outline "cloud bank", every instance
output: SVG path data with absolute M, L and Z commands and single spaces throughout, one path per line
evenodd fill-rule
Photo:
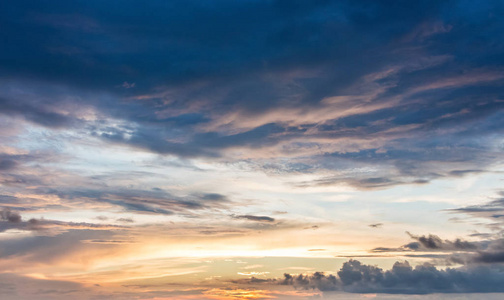
M 279 280 L 280 284 L 293 286 L 305 289 L 318 289 L 322 291 L 343 291 L 353 293 L 378 293 L 401 294 L 461 293 L 495 293 L 504 292 L 502 284 L 504 280 L 504 268 L 500 266 L 478 266 L 441 270 L 430 264 L 419 265 L 413 268 L 408 262 L 396 262 L 390 270 L 384 270 L 375 266 L 363 264 L 357 260 L 351 260 L 344 263 L 341 269 L 337 272 L 337 276 L 318 272 L 311 275 L 293 275 L 286 273 L 283 280 Z

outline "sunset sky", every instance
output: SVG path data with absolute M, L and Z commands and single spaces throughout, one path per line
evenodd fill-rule
M 504 287 L 504 0 L 393 1 L 367 0 L 20 0 L 0 2 L 0 300 L 52 299 L 221 300 L 352 299 L 503 299 Z

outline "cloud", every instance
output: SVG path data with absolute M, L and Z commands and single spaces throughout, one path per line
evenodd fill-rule
M 427 236 L 417 236 L 407 232 L 408 235 L 413 239 L 417 240 L 423 248 L 427 249 L 438 250 L 474 250 L 478 248 L 477 244 L 466 241 L 459 239 L 453 241 L 447 240 L 443 240 L 437 236 L 431 234 Z
M 421 294 L 444 293 L 496 293 L 504 291 L 502 284 L 504 277 L 504 272 L 497 266 L 476 266 L 469 268 L 464 268 L 440 270 L 430 264 L 419 265 L 413 268 L 408 262 L 396 262 L 390 270 L 384 270 L 375 266 L 363 264 L 355 259 L 344 263 L 340 270 L 335 275 L 316 272 L 311 275 L 297 275 L 285 274 L 283 280 L 277 280 L 280 284 L 293 286 L 306 289 L 318 289 L 322 291 L 343 291 L 353 293 L 376 293 L 399 294 Z
M 308 3 L 303 1 L 289 4 L 279 1 L 232 2 L 223 0 L 209 5 L 176 1 L 167 4 L 155 1 L 144 7 L 146 13 L 139 13 L 133 2 L 124 3 L 120 12 L 110 15 L 112 4 L 89 1 L 72 8 L 60 3 L 29 9 L 21 2 L 2 16 L 5 23 L 4 40 L 16 40 L 0 53 L 5 58 L 0 97 L 2 116 L 22 119 L 50 130 L 70 129 L 95 142 L 94 138 L 111 145 L 127 145 L 135 150 L 185 158 L 201 158 L 230 161 L 247 161 L 259 157 L 265 161 L 259 169 L 268 172 L 319 174 L 317 179 L 295 184 L 299 187 L 347 185 L 363 190 L 384 189 L 403 184 L 425 184 L 438 178 L 469 176 L 489 171 L 503 156 L 494 150 L 491 137 L 502 132 L 502 60 L 496 59 L 504 46 L 496 42 L 504 27 L 491 16 L 503 10 L 499 5 L 490 3 L 480 8 L 487 14 L 481 14 L 457 1 L 450 4 L 434 1 L 413 4 L 409 7 L 391 6 L 381 2 L 357 3 L 353 1 Z M 374 172 L 349 174 L 356 164 L 374 166 Z M 13 169 L 10 162 L 0 162 L 0 169 Z
M 0 171 L 10 170 L 14 168 L 17 164 L 17 162 L 13 160 L 7 159 L 1 159 L 0 162 Z
M 135 221 L 133 219 L 129 218 L 121 218 L 117 219 L 118 222 L 127 223 L 134 223 Z
M 0 48 L 0 138 L 8 149 L 0 154 L 0 183 L 2 187 L 0 221 L 1 234 L 34 237 L 2 242 L 0 253 L 17 257 L 20 263 L 43 262 L 49 257 L 56 261 L 60 249 L 114 248 L 127 239 L 113 235 L 119 231 L 186 236 L 209 238 L 240 235 L 257 230 L 300 228 L 318 229 L 317 225 L 294 222 L 296 208 L 283 218 L 244 214 L 236 200 L 251 194 L 239 185 L 250 179 L 249 190 L 257 190 L 257 177 L 239 176 L 240 184 L 212 188 L 212 184 L 236 171 L 246 173 L 263 172 L 304 192 L 335 186 L 347 186 L 364 191 L 393 188 L 402 185 L 425 185 L 443 178 L 474 177 L 492 172 L 504 158 L 498 139 L 504 132 L 504 77 L 502 5 L 496 1 L 472 4 L 467 1 L 414 1 L 405 5 L 383 1 L 280 1 L 229 1 L 150 1 L 140 7 L 135 1 L 125 0 L 118 6 L 112 2 L 92 0 L 69 4 L 62 0 L 34 6 L 31 0 L 19 0 L 0 3 L 1 39 L 6 46 Z M 422 289 L 444 292 L 435 284 L 446 281 L 447 291 L 476 289 L 476 278 L 472 269 L 449 271 L 424 266 L 414 269 L 400 263 L 389 272 L 353 262 L 334 277 L 320 273 L 295 279 L 300 286 L 314 286 L 322 290 L 347 289 L 422 293 Z M 499 234 L 504 221 L 504 203 L 501 197 L 488 203 L 450 210 L 454 213 L 481 218 L 496 232 L 475 242 L 458 239 L 445 239 L 434 234 L 412 235 L 408 244 L 373 248 L 371 255 L 399 255 L 440 259 L 468 265 L 500 263 L 503 257 Z M 217 178 L 190 176 L 181 164 L 175 172 L 158 161 L 174 159 L 198 167 L 198 172 L 222 172 Z M 68 221 L 79 210 L 106 215 L 114 224 Z M 65 214 L 65 221 L 46 219 L 26 219 L 26 213 Z M 147 162 L 152 173 L 137 172 Z M 413 278 L 422 284 L 413 288 L 406 278 Z M 108 174 L 99 174 L 103 168 L 116 170 Z M 322 235 L 327 225 L 310 235 Z M 271 211 L 281 206 L 248 211 Z
M 457 252 L 453 253 L 445 259 L 450 263 L 461 264 L 498 264 L 504 262 L 504 239 L 499 238 L 497 239 L 491 239 L 484 241 L 480 247 L 475 251 L 466 253 L 462 252 Z
M 127 211 L 150 214 L 172 215 L 177 212 L 188 212 L 196 210 L 215 209 L 220 209 L 225 208 L 233 203 L 225 196 L 217 193 L 205 193 L 182 196 L 177 196 L 159 188 L 153 188 L 144 190 L 140 189 L 116 188 L 112 188 L 102 187 L 102 189 L 96 189 L 96 187 L 88 187 L 84 184 L 82 188 L 76 187 L 69 188 L 63 187 L 57 189 L 49 188 L 39 188 L 37 192 L 44 195 L 55 195 L 67 202 L 91 201 L 99 203 L 107 203 L 121 208 Z
M 10 273 L 2 273 L 0 277 L 2 284 L 0 287 L 0 293 L 7 299 L 29 299 L 33 297 L 36 297 L 40 299 L 63 299 L 67 298 L 71 295 L 75 296 L 79 293 L 87 293 L 91 292 L 82 285 L 78 283 L 68 281 L 31 278 L 27 276 L 23 276 Z
M 490 220 L 494 223 L 500 226 L 504 225 L 504 219 L 501 217 L 504 216 L 504 196 L 504 192 L 499 192 L 499 198 L 493 200 L 485 203 L 447 210 L 452 213 L 461 213 L 477 218 L 482 218 Z
M 368 226 L 372 228 L 381 228 L 383 225 L 383 223 L 376 223 L 374 224 L 369 224 Z
M 386 253 L 400 253 L 401 256 L 408 257 L 432 258 L 434 262 L 450 265 L 464 265 L 471 266 L 483 264 L 488 264 L 490 265 L 504 262 L 504 240 L 502 237 L 502 230 L 497 233 L 488 235 L 476 235 L 484 239 L 472 242 L 458 238 L 454 240 L 442 239 L 438 236 L 433 234 L 425 235 L 414 235 L 408 232 L 406 233 L 415 241 L 396 248 L 392 247 L 378 247 L 371 250 L 373 254 L 361 256 L 363 257 L 375 257 L 375 254 Z M 407 252 L 420 252 L 420 254 L 410 254 Z
M 232 217 L 236 219 L 240 219 L 252 221 L 261 222 L 275 222 L 275 219 L 271 217 L 265 216 L 246 215 L 233 215 Z
M 9 209 L 2 209 L 4 210 L 0 211 L 0 219 L 11 223 L 20 223 L 21 221 L 21 217 L 18 213 L 10 211 Z
M 459 238 L 452 241 L 447 239 L 443 240 L 439 236 L 432 234 L 419 236 L 406 232 L 412 239 L 416 240 L 415 242 L 411 242 L 402 246 L 397 248 L 383 247 L 378 247 L 371 250 L 373 252 L 404 252 L 413 251 L 426 252 L 430 251 L 439 252 L 447 252 L 460 251 L 473 252 L 487 245 L 481 242 L 471 242 L 463 240 Z
M 71 124 L 72 119 L 65 115 L 52 111 L 49 109 L 39 106 L 23 104 L 19 102 L 19 99 L 8 100 L 4 98 L 0 98 L 0 111 L 4 114 L 14 115 L 18 115 L 22 116 L 28 120 L 43 126 L 51 127 L 56 128 L 61 127 L 65 127 Z
M 111 230 L 125 228 L 124 226 L 102 224 L 98 224 L 83 222 L 68 222 L 55 220 L 37 219 L 32 218 L 27 221 L 23 221 L 21 215 L 8 209 L 3 209 L 0 213 L 0 232 L 2 232 L 13 229 L 37 232 L 41 234 L 47 234 L 51 235 L 60 233 L 71 229 L 74 230 Z

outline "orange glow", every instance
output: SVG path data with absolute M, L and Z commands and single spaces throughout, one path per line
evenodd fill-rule
M 271 291 L 259 290 L 235 289 L 231 290 L 215 288 L 208 291 L 204 293 L 207 297 L 211 299 L 224 300 L 232 300 L 241 299 L 245 300 L 254 299 L 274 299 L 278 297 L 273 296 Z

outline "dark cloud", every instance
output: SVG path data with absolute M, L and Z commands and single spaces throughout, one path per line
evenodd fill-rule
M 381 228 L 383 225 L 383 223 L 376 223 L 374 224 L 369 224 L 368 226 L 372 228 Z
M 0 211 L 0 219 L 11 223 L 20 223 L 21 221 L 21 216 L 16 212 L 12 212 L 11 210 L 7 209 L 2 209 L 4 210 Z
M 202 200 L 220 202 L 226 202 L 228 201 L 227 197 L 221 194 L 215 193 L 205 193 L 207 194 L 203 194 L 200 196 Z
M 504 197 L 503 199 L 504 194 L 503 192 L 499 192 L 500 197 L 496 199 L 489 202 L 485 203 L 447 210 L 452 213 L 462 213 L 468 215 L 472 217 L 488 219 L 497 224 L 501 227 L 504 225 L 504 220 L 500 218 L 504 213 Z
M 479 266 L 440 270 L 430 264 L 419 265 L 413 268 L 408 262 L 396 262 L 391 269 L 385 271 L 375 266 L 363 264 L 355 259 L 344 263 L 341 269 L 335 275 L 318 272 L 311 275 L 297 275 L 285 274 L 283 280 L 277 280 L 281 284 L 307 289 L 318 289 L 322 291 L 342 291 L 354 293 L 377 293 L 400 294 L 462 293 L 494 293 L 503 292 L 504 273 L 501 267 L 493 266 Z
M 232 217 L 236 219 L 240 219 L 252 221 L 261 222 L 275 222 L 275 219 L 271 217 L 265 216 L 246 215 L 233 215 Z
M 504 239 L 499 238 L 497 239 L 491 239 L 487 240 L 479 247 L 477 251 L 467 253 L 461 252 L 456 252 L 447 257 L 446 259 L 449 263 L 462 264 L 498 264 L 504 262 Z
M 415 241 L 396 248 L 392 247 L 378 247 L 371 250 L 373 254 L 365 257 L 379 257 L 385 253 L 398 253 L 402 256 L 407 257 L 413 257 L 432 258 L 434 262 L 450 265 L 465 265 L 469 266 L 485 264 L 496 264 L 504 262 L 504 240 L 502 237 L 502 231 L 493 234 L 475 235 L 470 235 L 482 238 L 481 240 L 472 242 L 463 240 L 459 238 L 452 240 L 442 239 L 438 236 L 432 234 L 419 236 L 406 232 Z M 409 254 L 412 252 L 422 252 L 419 254 Z
M 0 111 L 2 114 L 13 115 L 20 115 L 28 120 L 41 125 L 54 128 L 70 126 L 72 122 L 72 118 L 60 113 L 53 111 L 42 104 L 31 103 L 27 101 L 23 103 L 17 98 L 8 100 L 0 97 Z
M 126 227 L 121 226 L 102 224 L 98 224 L 83 222 L 69 222 L 45 219 L 37 219 L 33 218 L 23 222 L 21 215 L 8 209 L 3 209 L 0 213 L 0 232 L 3 232 L 7 230 L 14 229 L 37 232 L 42 233 L 51 234 L 63 232 L 71 229 L 76 230 L 82 229 L 83 230 L 109 230 L 125 228 Z
M 136 1 L 55 1 L 40 3 L 30 0 L 0 2 L 0 116 L 26 147 L 52 147 L 69 151 L 72 137 L 80 143 L 104 148 L 121 146 L 182 159 L 204 158 L 231 164 L 249 164 L 251 169 L 273 174 L 313 174 L 314 180 L 293 184 L 297 187 L 348 185 L 362 190 L 383 189 L 405 184 L 422 185 L 441 178 L 469 176 L 489 172 L 504 156 L 494 137 L 504 134 L 504 38 L 503 5 L 498 1 L 375 1 L 369 0 L 317 1 L 303 0 L 231 1 L 155 0 L 140 4 Z M 235 203 L 225 195 L 205 192 L 180 195 L 162 189 L 142 186 L 143 179 L 132 185 L 114 182 L 118 175 L 87 177 L 69 172 L 75 165 L 64 166 L 65 171 L 46 166 L 52 160 L 34 152 L 26 155 L 0 154 L 0 183 L 3 188 L 0 203 L 7 208 L 0 212 L 0 232 L 12 229 L 31 231 L 36 239 L 2 241 L 0 252 L 4 257 L 28 254 L 28 263 L 56 261 L 61 249 L 122 244 L 112 233 L 127 226 L 36 219 L 24 220 L 17 211 L 43 211 L 110 206 L 120 212 L 192 217 L 231 208 Z M 473 236 L 481 241 L 448 240 L 435 235 L 410 235 L 412 242 L 398 247 L 379 247 L 371 250 L 373 256 L 395 251 L 404 256 L 443 259 L 456 264 L 465 264 L 467 268 L 439 270 L 429 264 L 413 268 L 406 263 L 397 263 L 389 272 L 354 261 L 347 262 L 337 275 L 286 275 L 284 283 L 305 288 L 358 292 L 397 293 L 502 292 L 502 270 L 487 265 L 504 262 L 501 238 L 496 234 Z M 489 227 L 499 233 L 504 221 L 504 199 L 499 198 L 484 204 L 453 209 L 449 212 L 491 220 Z M 232 215 L 243 228 L 252 230 L 291 226 L 268 216 Z M 246 230 L 210 226 L 193 229 L 201 235 L 243 235 Z M 38 294 L 72 293 L 73 287 L 58 291 L 49 286 Z M 60 202 L 52 205 L 23 194 L 49 197 Z M 153 174 L 128 174 L 131 183 Z M 31 134 L 40 131 L 44 141 L 29 141 Z M 318 225 L 296 224 L 297 228 L 317 229 Z M 116 218 L 113 222 L 134 223 L 131 218 Z M 60 162 L 64 155 L 56 153 L 52 158 Z M 379 229 L 381 222 L 368 226 Z
M 459 239 L 453 241 L 447 240 L 443 240 L 437 236 L 431 234 L 427 236 L 417 236 L 407 232 L 409 236 L 413 239 L 417 240 L 420 244 L 422 246 L 427 249 L 438 250 L 473 250 L 478 248 L 477 244 L 466 241 Z
M 502 240 L 504 229 L 504 218 L 502 217 L 504 214 L 504 192 L 500 191 L 497 197 L 492 197 L 493 200 L 479 204 L 444 210 L 450 213 L 462 214 L 471 219 L 473 218 L 478 219 L 478 225 L 482 226 L 491 231 L 491 233 L 475 233 L 470 235 L 473 237 L 478 238 L 491 244 L 495 245 L 495 241 L 499 241 Z M 484 223 L 480 221 L 484 219 Z
M 117 219 L 118 222 L 127 223 L 134 223 L 135 221 L 133 219 L 129 218 L 121 218 Z
M 281 133 L 286 130 L 276 124 L 267 124 L 248 131 L 230 135 L 225 135 L 215 132 L 201 133 L 194 135 L 192 139 L 184 143 L 180 143 L 168 141 L 164 132 L 151 128 L 140 128 L 132 132 L 123 131 L 115 129 L 109 129 L 108 132 L 98 133 L 92 133 L 111 142 L 124 144 L 144 149 L 163 154 L 173 154 L 182 157 L 188 157 L 203 156 L 216 157 L 220 156 L 219 150 L 235 147 L 243 147 L 258 148 L 278 142 L 270 136 L 277 133 Z
M 0 159 L 0 171 L 10 170 L 14 168 L 17 164 L 17 162 L 13 160 L 7 159 Z
M 122 208 L 125 210 L 139 213 L 171 215 L 177 212 L 188 212 L 192 210 L 215 209 L 221 209 L 232 203 L 226 196 L 215 193 L 207 193 L 190 195 L 183 197 L 173 195 L 166 191 L 158 188 L 154 188 L 149 190 L 133 189 L 112 189 L 105 187 L 101 189 L 84 188 L 67 189 L 63 188 L 59 189 L 41 188 L 37 190 L 38 193 L 48 195 L 56 195 L 60 198 L 70 202 L 88 201 L 108 203 Z
M 152 1 L 139 8 L 135 1 L 125 1 L 119 9 L 115 4 L 92 1 L 69 4 L 56 2 L 41 6 L 25 0 L 2 5 L 2 39 L 7 46 L 1 49 L 0 112 L 5 117 L 19 117 L 50 129 L 72 128 L 112 144 L 126 145 L 144 151 L 187 158 L 202 157 L 235 160 L 227 153 L 240 148 L 239 159 L 247 159 L 266 147 L 272 155 L 258 168 L 269 173 L 324 173 L 324 177 L 296 185 L 302 187 L 346 184 L 361 189 L 383 189 L 405 184 L 425 184 L 438 178 L 466 176 L 484 172 L 502 158 L 488 139 L 504 129 L 502 70 L 504 45 L 500 34 L 504 28 L 496 16 L 504 9 L 498 2 L 488 1 L 476 10 L 462 1 L 423 1 L 406 6 L 385 1 L 215 1 L 210 4 L 196 1 Z M 357 165 L 372 165 L 376 171 L 356 174 L 350 172 Z M 0 161 L 0 170 L 11 170 L 16 166 L 10 161 Z M 129 209 L 150 209 L 125 205 Z
M 298 1 L 288 4 L 282 1 L 235 2 L 224 0 L 206 4 L 192 1 L 152 2 L 139 9 L 134 1 L 125 1 L 119 10 L 114 4 L 91 1 L 70 5 L 58 2 L 39 7 L 26 0 L 3 6 L 2 37 L 8 46 L 2 49 L 2 73 L 8 76 L 0 105 L 4 114 L 19 115 L 37 124 L 54 128 L 73 126 L 89 128 L 91 132 L 107 141 L 124 144 L 158 153 L 187 157 L 202 156 L 219 157 L 225 149 L 234 147 L 259 148 L 272 146 L 301 137 L 338 140 L 387 139 L 392 141 L 384 148 L 374 149 L 386 154 L 402 173 L 409 171 L 412 179 L 405 182 L 394 176 L 378 176 L 356 179 L 353 184 L 371 188 L 387 187 L 396 184 L 426 182 L 432 178 L 432 170 L 404 167 L 449 158 L 488 164 L 495 159 L 484 159 L 489 150 L 475 141 L 474 134 L 499 132 L 502 86 L 498 82 L 503 61 L 499 57 L 504 45 L 499 38 L 503 28 L 495 16 L 503 7 L 490 1 L 480 9 L 488 14 L 475 12 L 460 1 L 425 1 L 407 6 L 385 2 L 367 1 Z M 106 126 L 106 117 L 88 125 L 74 107 L 83 105 L 96 109 L 100 115 L 123 120 L 131 125 L 129 129 Z M 373 159 L 366 152 L 337 149 L 318 159 L 321 166 L 353 152 L 357 161 Z M 463 162 L 459 167 L 444 169 L 441 175 L 456 176 L 485 170 Z M 305 113 L 334 110 L 348 113 L 325 116 L 318 113 L 302 124 L 292 124 Z M 278 115 L 250 125 L 241 124 L 247 116 L 258 116 L 265 113 Z M 290 119 L 282 119 L 282 110 L 299 109 Z M 431 147 L 432 138 L 451 147 Z M 328 106 L 323 99 L 343 97 Z M 223 124 L 210 130 L 201 124 Z M 293 142 L 289 149 L 301 146 Z M 312 141 L 318 147 L 324 142 Z M 28 92 L 17 93 L 19 87 Z
M 471 242 L 463 240 L 459 238 L 453 240 L 442 239 L 438 236 L 433 234 L 419 236 L 406 232 L 415 242 L 411 242 L 402 246 L 397 248 L 383 247 L 379 247 L 372 249 L 372 252 L 394 252 L 417 251 L 423 251 L 421 252 L 430 251 L 449 252 L 456 251 L 463 251 L 472 252 L 477 250 L 481 248 L 484 244 L 480 242 Z
M 501 252 L 483 252 L 481 253 L 477 256 L 472 259 L 476 262 L 489 263 L 503 263 L 504 261 L 504 251 L 499 251 Z
M 210 78 L 230 78 L 243 75 L 243 68 L 250 72 L 256 72 L 266 67 L 275 69 L 314 65 L 329 61 L 340 55 L 347 55 L 351 61 L 370 48 L 376 48 L 380 42 L 374 39 L 375 35 L 388 40 L 400 37 L 412 30 L 426 18 L 433 17 L 440 13 L 441 6 L 434 1 L 424 4 L 416 4 L 411 7 L 393 7 L 380 3 L 355 4 L 351 1 L 345 1 L 337 5 L 329 1 L 314 3 L 299 1 L 295 4 L 286 4 L 281 1 L 235 2 L 224 0 L 208 4 L 190 1 L 173 1 L 168 4 L 161 1 L 155 1 L 146 5 L 139 11 L 135 1 L 125 1 L 119 9 L 113 5 L 92 1 L 75 4 L 53 3 L 46 6 L 30 6 L 28 0 L 9 6 L 10 14 L 5 13 L 3 17 L 3 27 L 8 28 L 1 36 L 8 42 L 16 38 L 19 43 L 9 43 L 9 47 L 3 50 L 5 71 L 14 74 L 30 74 L 35 77 L 94 87 L 114 87 L 126 81 L 136 83 L 136 88 L 172 81 L 179 84 L 185 82 Z M 245 101 L 242 106 L 258 107 L 253 101 Z M 253 99 L 267 105 L 270 99 Z M 32 33 L 20 39 L 18 32 Z M 352 79 L 359 71 L 354 71 L 347 76 Z M 358 40 L 352 35 L 357 33 L 363 34 Z M 252 92 L 261 90 L 253 87 Z M 342 66 L 349 66 L 341 61 Z M 51 39 L 57 36 L 61 39 Z

